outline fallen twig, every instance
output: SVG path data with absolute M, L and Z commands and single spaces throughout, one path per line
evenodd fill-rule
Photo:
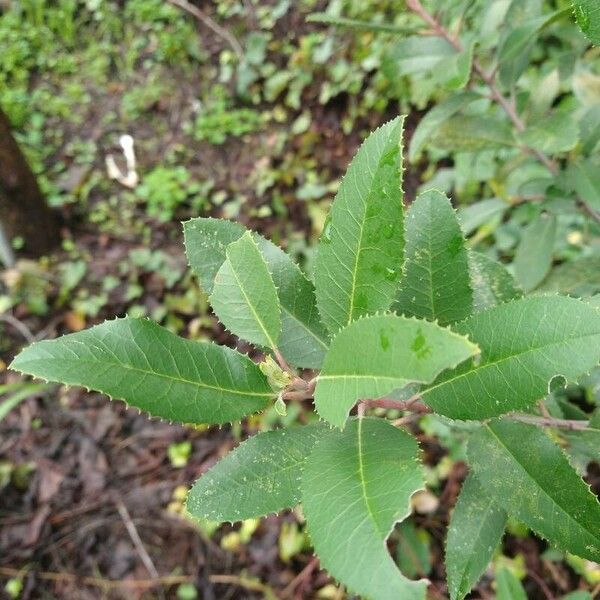
M 240 61 L 242 61 L 244 57 L 244 52 L 242 46 L 231 32 L 218 24 L 209 16 L 197 7 L 186 0 L 168 0 L 169 3 L 180 8 L 193 16 L 220 37 L 226 40 L 232 48 Z

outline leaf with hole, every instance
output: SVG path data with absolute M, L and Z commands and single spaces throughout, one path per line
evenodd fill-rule
M 437 412 L 454 419 L 483 419 L 527 408 L 548 393 L 548 384 L 557 375 L 572 381 L 585 374 L 600 362 L 600 312 L 591 306 L 576 299 L 558 296 L 540 296 L 520 299 L 482 311 L 455 325 L 455 331 L 466 336 L 482 350 L 478 365 L 466 363 L 454 370 L 445 372 L 431 385 L 421 392 L 422 399 Z
M 411 581 L 404 577 L 392 560 L 385 543 L 394 525 L 410 515 L 410 497 L 424 486 L 423 473 L 418 460 L 418 446 L 413 437 L 383 420 L 371 418 L 352 419 L 343 432 L 335 431 L 316 444 L 306 463 L 302 480 L 302 505 L 312 542 L 323 566 L 334 577 L 344 582 L 350 592 L 374 600 L 425 600 L 426 581 Z

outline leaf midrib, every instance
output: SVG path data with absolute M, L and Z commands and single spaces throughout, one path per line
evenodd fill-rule
M 215 386 L 201 382 L 186 379 L 182 377 L 177 377 L 155 371 L 146 370 L 124 363 L 120 363 L 108 361 L 100 361 L 82 358 L 68 359 L 59 359 L 52 357 L 57 360 L 67 363 L 74 363 L 77 365 L 88 364 L 97 367 L 99 363 L 112 367 L 118 368 L 165 379 L 171 381 L 188 384 L 196 387 L 237 395 L 270 398 L 274 395 L 266 391 L 263 393 L 259 392 L 243 391 Z M 27 372 L 22 364 L 17 367 L 23 372 Z M 23 364 L 38 362 L 33 360 Z M 80 383 L 70 385 L 84 385 Z M 29 374 L 36 376 L 34 372 Z
M 355 255 L 354 266 L 352 272 L 352 279 L 349 308 L 347 318 L 345 325 L 349 325 L 353 320 L 354 304 L 357 286 L 356 281 L 358 273 L 358 263 L 363 250 L 362 242 L 367 219 L 367 204 L 368 200 L 373 194 L 373 190 L 377 176 L 380 170 L 382 158 L 377 161 L 377 166 L 371 177 L 371 181 L 368 192 L 363 199 L 361 196 L 363 208 L 363 213 L 360 225 L 357 251 Z M 391 138 L 391 133 L 389 133 L 382 146 L 383 150 L 383 155 L 385 155 L 385 150 L 388 146 Z
M 521 352 L 504 357 L 498 359 L 481 365 L 464 373 L 459 374 L 454 377 L 443 381 L 424 390 L 421 394 L 424 399 L 429 392 L 454 382 L 460 379 L 487 369 L 488 367 L 497 366 L 504 362 L 533 353 L 551 348 L 554 346 L 559 346 L 568 342 L 583 340 L 586 338 L 599 337 L 600 333 L 592 333 L 576 337 L 572 337 L 562 341 L 558 341 L 528 349 Z M 471 335 L 466 332 L 465 336 Z
M 368 513 L 372 520 L 375 527 L 379 532 L 379 529 L 376 518 L 370 503 L 367 492 L 366 480 L 364 470 L 363 449 L 362 434 L 363 418 L 359 418 L 357 430 L 358 442 L 358 454 L 359 470 L 358 472 L 360 480 L 362 496 Z
M 270 347 L 274 350 L 276 349 L 276 345 L 271 336 L 264 325 L 262 320 L 256 311 L 250 299 L 246 293 L 244 288 L 239 278 L 235 268 L 233 262 L 228 258 L 232 273 L 241 292 L 253 315 L 256 321 L 262 330 L 265 336 Z M 271 276 L 267 268 L 267 272 L 270 278 Z
M 558 507 L 568 518 L 568 519 L 576 524 L 578 529 L 582 530 L 589 535 L 597 539 L 597 536 L 589 530 L 572 516 L 568 510 L 567 510 L 541 486 L 533 474 L 528 471 L 526 467 L 522 464 L 518 458 L 502 440 L 487 424 L 485 427 L 498 442 L 502 448 L 504 448 L 509 455 L 529 478 L 534 482 L 538 489 L 542 491 L 545 496 L 550 499 L 551 503 Z
M 282 303 L 280 298 L 280 304 L 282 311 L 286 313 L 290 317 L 294 320 L 307 332 L 321 345 L 324 350 L 327 350 L 329 347 L 323 338 L 322 338 L 314 331 L 303 321 L 288 309 L 286 305 Z
M 467 577 L 468 573 L 468 570 L 472 563 L 472 553 L 467 559 L 461 574 L 459 583 L 458 588 L 461 595 L 464 589 L 462 584 L 470 585 Z M 477 541 L 480 537 L 485 523 L 485 519 L 480 517 L 479 523 L 477 527 L 477 532 L 475 536 L 473 536 L 473 540 Z M 488 503 L 486 508 L 484 512 L 486 517 L 490 511 L 490 508 L 497 505 L 493 499 L 488 499 Z M 470 586 L 465 593 L 468 594 Z

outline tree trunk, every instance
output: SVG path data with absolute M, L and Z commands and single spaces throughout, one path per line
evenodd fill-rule
M 17 236 L 24 238 L 24 249 L 27 254 L 40 255 L 45 253 L 58 243 L 60 222 L 58 214 L 48 207 L 36 179 L 12 134 L 10 122 L 0 108 L 0 219 L 4 231 L 9 240 Z

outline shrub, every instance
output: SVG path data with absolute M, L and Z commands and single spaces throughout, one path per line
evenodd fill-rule
M 467 459 L 470 470 L 450 522 L 445 554 L 451 598 L 463 598 L 482 574 L 502 536 L 510 515 L 562 549 L 592 561 L 600 561 L 600 505 L 558 444 L 560 427 L 600 434 L 599 419 L 567 421 L 540 415 L 537 403 L 558 380 L 574 380 L 597 365 L 600 358 L 600 312 L 595 306 L 574 298 L 557 295 L 523 297 L 505 267 L 468 249 L 450 201 L 434 189 L 420 195 L 404 216 L 401 141 L 403 120 L 399 117 L 372 133 L 360 148 L 343 181 L 321 235 L 314 272 L 314 285 L 276 245 L 233 222 L 198 217 L 185 223 L 186 253 L 220 321 L 233 333 L 266 352 L 260 366 L 232 348 L 182 339 L 148 320 L 127 318 L 106 322 L 89 330 L 30 345 L 13 361 L 12 368 L 40 378 L 96 389 L 160 418 L 192 424 L 229 422 L 263 410 L 274 402 L 282 413 L 287 403 L 313 399 L 318 419 L 307 416 L 306 423 L 261 433 L 250 438 L 198 480 L 188 496 L 187 507 L 192 516 L 217 521 L 236 521 L 280 511 L 301 502 L 313 546 L 325 568 L 353 592 L 376 600 L 424 598 L 427 582 L 406 579 L 387 552 L 386 541 L 394 526 L 409 515 L 412 495 L 426 487 L 418 443 L 407 426 L 416 414 L 435 413 L 458 436 L 468 436 Z

